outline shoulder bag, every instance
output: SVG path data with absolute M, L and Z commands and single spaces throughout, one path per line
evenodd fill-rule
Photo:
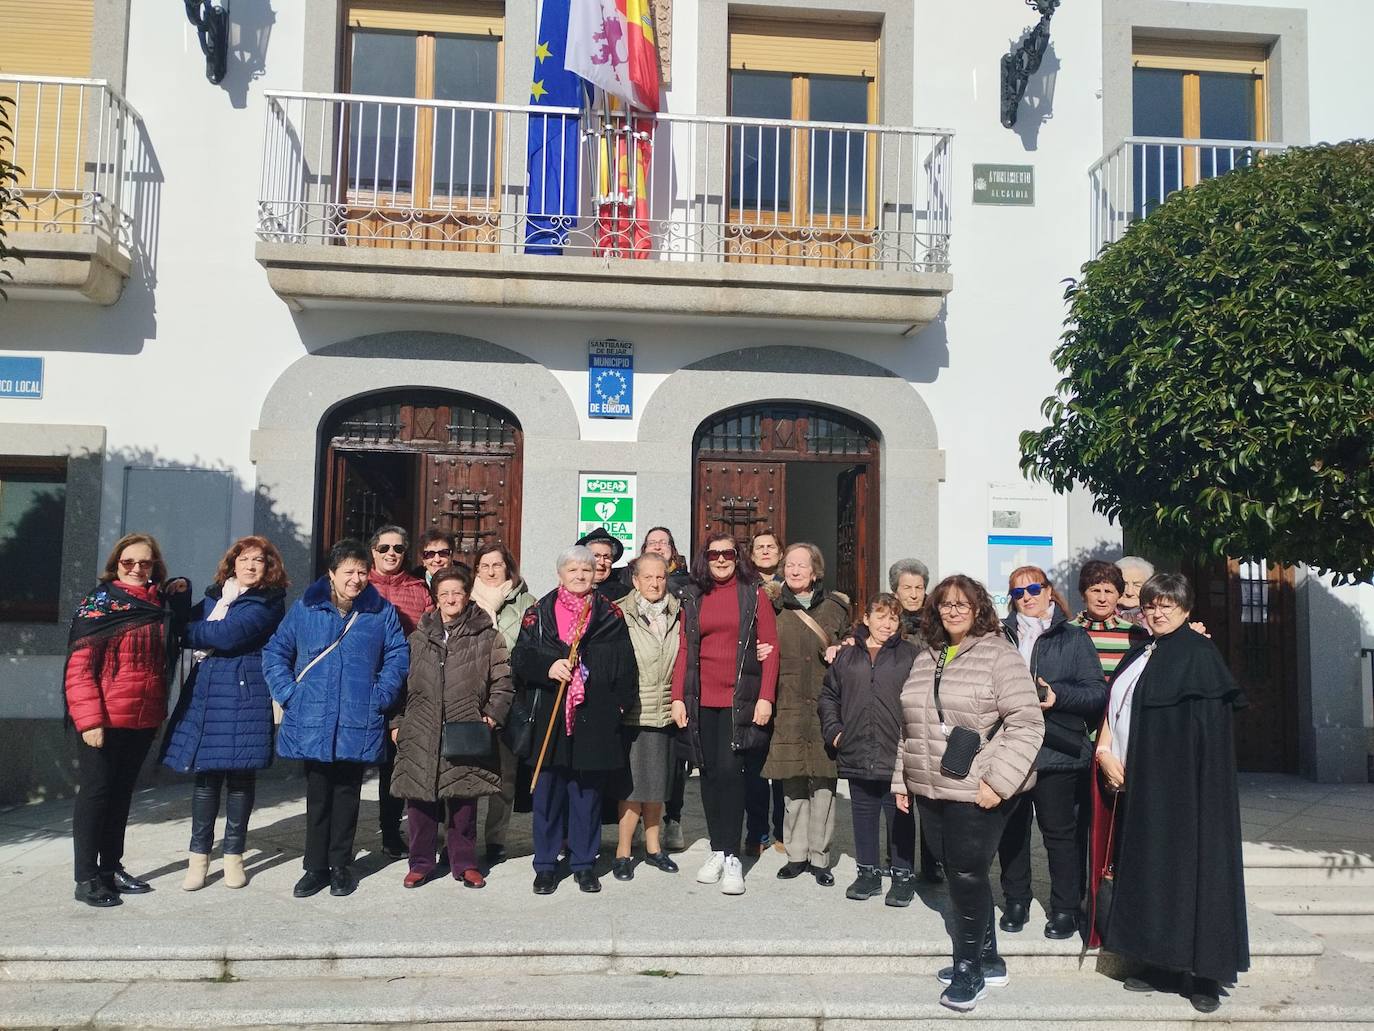
M 441 753 L 446 760 L 455 761 L 483 759 L 490 758 L 493 752 L 493 732 L 483 720 L 476 721 L 452 721 L 443 723 L 441 738 Z
M 295 677 L 295 683 L 298 685 L 312 669 L 338 647 L 356 621 L 358 614 L 355 609 L 351 614 L 338 638 L 308 663 Z M 273 707 L 274 723 L 278 725 L 282 722 L 284 709 L 277 701 L 273 700 Z
M 983 736 L 970 728 L 959 726 L 948 727 L 939 699 L 939 689 L 946 661 L 947 652 L 942 649 L 937 660 L 934 679 L 934 699 L 942 730 L 946 738 L 946 746 L 941 761 L 941 772 L 952 778 L 963 779 L 968 776 L 975 756 L 985 744 Z M 1002 723 L 999 718 L 987 735 L 988 740 L 997 733 Z
M 1113 839 L 1116 824 L 1119 798 L 1119 793 L 1113 799 L 1111 819 L 1102 871 L 1094 902 L 1093 925 L 1099 938 L 1104 941 L 1114 899 L 1114 872 Z

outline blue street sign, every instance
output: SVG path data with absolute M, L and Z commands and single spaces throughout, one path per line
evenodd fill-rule
M 594 418 L 631 418 L 633 413 L 633 344 L 627 341 L 604 339 L 591 341 L 589 345 L 588 388 L 588 416 Z
M 0 356 L 0 398 L 40 399 L 43 395 L 44 361 L 42 357 Z

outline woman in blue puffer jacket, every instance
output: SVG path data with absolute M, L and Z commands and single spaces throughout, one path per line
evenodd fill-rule
M 368 581 L 370 552 L 356 539 L 336 542 L 328 556 L 328 574 L 312 584 L 293 606 L 263 652 L 263 672 L 274 700 L 284 709 L 276 750 L 280 757 L 305 760 L 307 824 L 304 873 L 292 892 L 299 898 L 312 896 L 328 885 L 332 895 L 347 896 L 358 886 L 351 868 L 361 788 L 367 766 L 379 763 L 384 755 L 385 715 L 400 698 L 409 666 L 408 646 L 397 611 Z
M 247 826 L 254 800 L 256 772 L 271 764 L 273 719 L 270 694 L 262 672 L 262 649 L 283 619 L 286 581 L 281 555 L 267 539 L 251 535 L 235 542 L 224 556 L 204 600 L 194 609 L 183 643 L 194 649 L 197 662 L 181 693 L 165 740 L 163 764 L 181 773 L 194 772 L 191 839 L 183 890 L 197 890 L 205 885 L 221 793 L 227 786 L 225 831 L 223 841 L 224 884 L 235 889 L 247 884 L 243 863 Z

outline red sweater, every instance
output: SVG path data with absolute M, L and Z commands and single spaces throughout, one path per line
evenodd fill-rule
M 386 600 L 396 607 L 403 630 L 407 636 L 414 632 L 422 616 L 433 607 L 429 590 L 423 581 L 404 571 L 393 574 L 383 574 L 374 568 L 369 573 L 369 581 Z
M 701 706 L 708 708 L 730 708 L 733 704 L 738 655 L 737 650 L 740 616 L 736 590 L 732 582 L 704 595 L 700 602 L 700 623 L 701 635 L 700 660 Z M 771 601 L 761 587 L 758 592 L 756 636 L 758 642 L 772 644 L 773 650 L 763 664 L 760 698 L 774 703 L 779 669 L 779 658 L 776 619 Z M 672 700 L 683 701 L 687 656 L 687 644 L 684 623 L 674 668 L 672 684 Z
M 64 686 L 69 713 L 78 732 L 99 728 L 144 729 L 158 726 L 166 718 L 168 693 L 165 644 L 161 624 L 153 624 L 134 628 L 104 643 L 99 669 L 95 666 L 97 650 L 88 645 L 76 647 L 67 662 Z M 160 597 L 157 585 L 137 586 L 120 583 L 120 588 L 130 594 L 156 604 Z

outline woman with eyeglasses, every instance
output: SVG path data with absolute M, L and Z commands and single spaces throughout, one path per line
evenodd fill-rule
M 640 554 L 657 554 L 668 564 L 667 591 L 676 597 L 680 597 L 683 591 L 691 581 L 687 560 L 678 551 L 673 534 L 669 528 L 661 526 L 651 528 L 645 536 Z
M 396 608 L 406 638 L 415 632 L 423 615 L 434 607 L 426 582 L 405 571 L 405 560 L 409 547 L 409 535 L 401 526 L 387 525 L 375 531 L 368 543 L 372 561 L 367 580 L 379 594 Z M 384 756 L 378 765 L 379 779 L 379 826 L 383 853 L 392 859 L 407 855 L 407 847 L 399 830 L 405 802 L 392 795 L 390 788 L 395 758 L 395 744 L 388 734 L 384 741 Z
M 508 653 L 513 650 L 524 614 L 537 600 L 528 589 L 512 554 L 502 543 L 489 543 L 479 548 L 473 555 L 475 576 L 472 587 L 472 601 L 487 614 L 506 646 Z M 514 804 L 518 760 L 504 742 L 498 739 L 501 775 L 500 792 L 487 795 L 487 807 L 484 828 L 485 856 L 489 866 L 503 861 L 506 855 L 506 838 Z
M 999 925 L 1004 931 L 1019 932 L 1027 922 L 1032 894 L 1031 861 L 1031 825 L 1033 816 L 1039 825 L 1048 857 L 1051 886 L 1050 908 L 1043 935 L 1051 939 L 1065 939 L 1076 933 L 1083 894 L 1086 834 L 1079 834 L 1079 820 L 1088 820 L 1086 772 L 1091 764 L 1092 746 L 1088 733 L 1100 720 L 1106 701 L 1106 682 L 1091 637 L 1071 620 L 1071 612 L 1043 569 L 1027 565 L 1014 570 L 1009 578 L 1010 612 L 1002 624 L 1008 639 L 1017 647 L 1036 684 L 1045 721 L 1044 741 L 1036 760 L 1037 781 L 1011 812 L 999 851 L 1004 908 Z
M 221 799 L 224 795 L 223 884 L 230 889 L 247 886 L 244 859 L 248 823 L 255 799 L 256 772 L 271 765 L 274 723 L 270 693 L 262 672 L 262 650 L 284 617 L 287 580 L 281 557 L 274 544 L 260 536 L 248 536 L 236 541 L 224 555 L 203 601 L 192 611 L 184 642 L 194 650 L 196 662 L 181 693 L 166 736 L 162 764 L 180 773 L 195 773 L 187 869 L 181 888 L 192 892 L 205 886 Z
M 943 862 L 953 909 L 952 940 L 953 964 L 936 975 L 946 987 L 939 1002 L 956 1011 L 971 1011 L 988 987 L 1007 984 L 1006 964 L 997 951 L 989 868 L 1016 797 L 1035 783 L 1033 765 L 1043 737 L 1043 720 L 1031 676 L 1015 648 L 1006 641 L 987 590 L 970 577 L 955 575 L 944 579 L 928 597 L 920 650 L 901 692 L 901 727 L 892 784 L 898 810 L 909 812 L 913 797 L 934 852 Z
M 100 909 L 120 905 L 122 895 L 148 893 L 152 886 L 126 872 L 122 866 L 126 831 L 136 779 L 158 729 L 166 717 L 170 677 L 180 655 L 180 638 L 189 615 L 190 584 L 184 577 L 170 580 L 157 541 L 150 535 L 133 533 L 119 539 L 107 558 L 98 584 L 82 600 L 72 620 L 63 682 L 67 714 L 77 733 L 78 791 L 73 814 L 75 900 Z
M 746 891 L 740 854 L 746 799 L 746 771 L 758 772 L 768 748 L 778 676 L 777 631 L 773 607 L 750 564 L 731 534 L 710 533 L 693 563 L 693 584 L 683 595 L 679 648 L 673 671 L 670 716 L 680 731 L 679 746 L 701 771 L 701 792 L 712 852 L 695 877 L 700 884 L 719 883 L 722 894 L 739 895 Z M 766 658 L 759 658 L 759 644 L 772 646 Z
M 1220 990 L 1250 966 L 1232 713 L 1247 703 L 1216 646 L 1188 624 L 1195 597 L 1186 577 L 1157 573 L 1142 586 L 1139 599 L 1153 639 L 1130 652 L 1116 669 L 1094 752 L 1100 776 L 1093 779 L 1092 932 L 1089 942 L 1145 965 L 1123 985 L 1128 991 L 1183 990 L 1200 1013 L 1218 1009 Z M 1109 911 L 1096 913 L 1101 874 L 1110 856 L 1114 863 L 1114 896 Z

